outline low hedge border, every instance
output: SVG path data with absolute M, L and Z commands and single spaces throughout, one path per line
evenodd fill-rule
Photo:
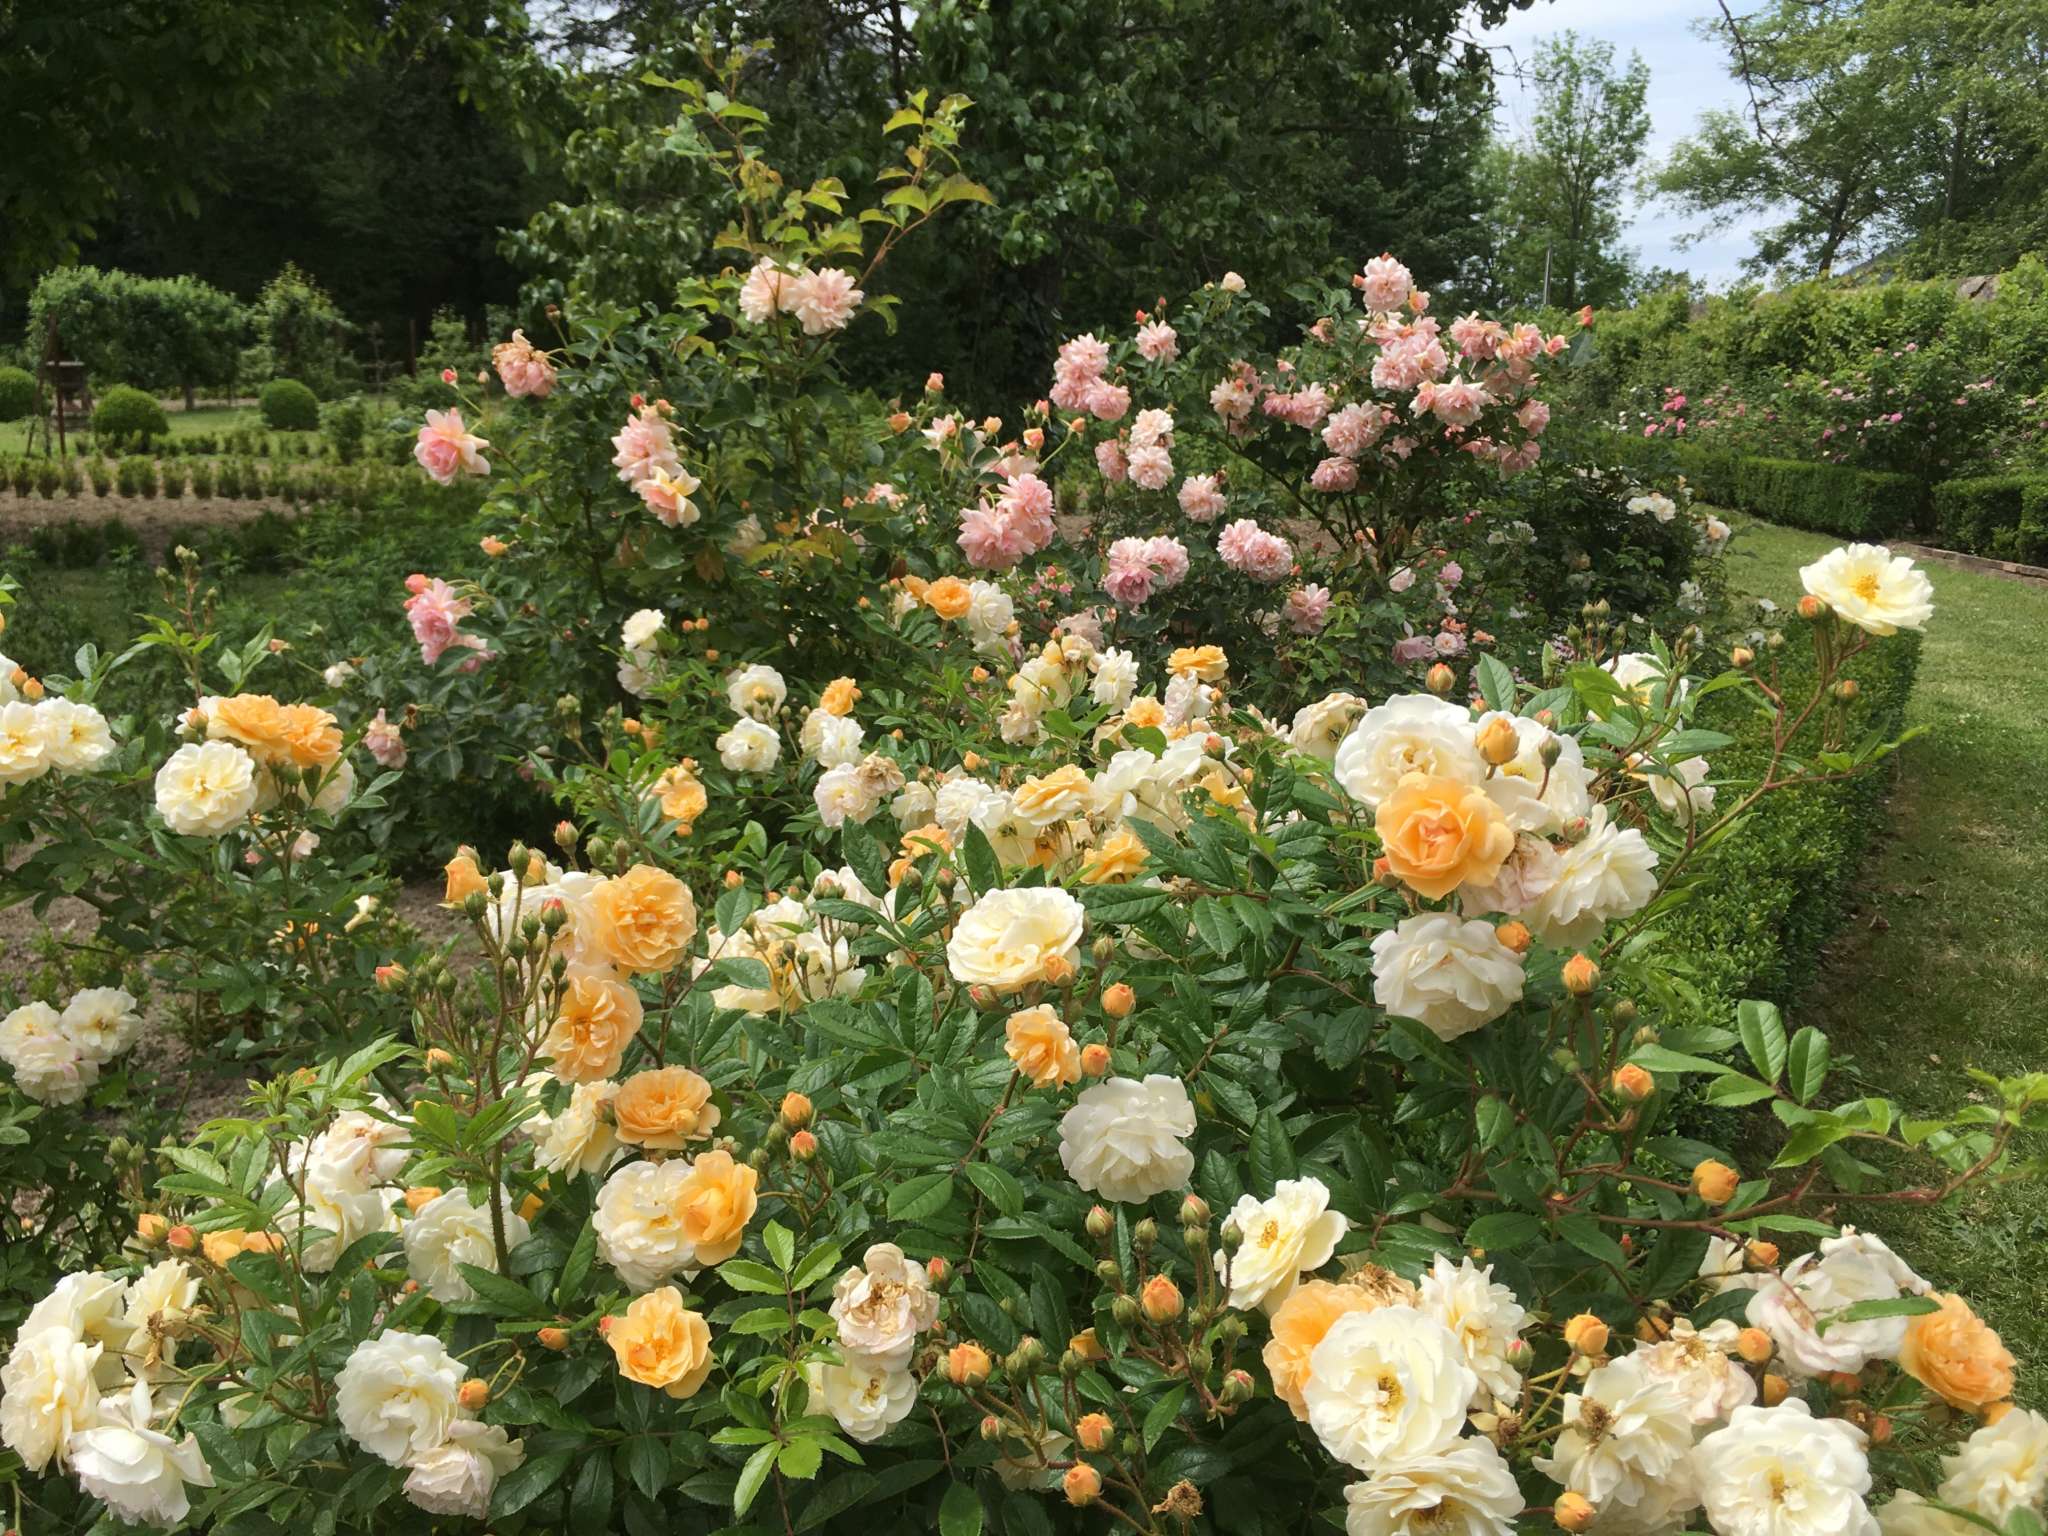
M 1935 534 L 1942 547 L 1999 559 L 2034 564 L 2048 563 L 2048 476 L 2015 474 L 1951 480 L 1934 487 L 1932 502 Z
M 1890 773 L 1878 771 L 1850 779 L 1775 792 L 1754 808 L 1747 836 L 1721 844 L 1698 870 L 1687 901 L 1662 923 L 1662 946 L 1683 953 L 1687 979 L 1697 991 L 1697 1022 L 1732 1028 L 1737 1002 L 1749 997 L 1790 1004 L 1816 974 L 1823 949 L 1842 924 L 1865 852 L 1885 819 Z M 1902 635 L 1864 652 L 1848 669 L 1860 686 L 1848 733 L 1853 738 L 1872 731 L 1891 739 L 1899 735 L 1920 659 L 1918 636 Z M 1738 775 L 1758 769 L 1769 754 L 1769 726 L 1761 716 L 1745 715 L 1731 692 L 1704 707 L 1701 722 L 1737 735 L 1737 743 L 1715 757 L 1722 771 Z M 1802 739 L 1794 751 L 1811 752 L 1815 743 Z
M 1686 444 L 1678 449 L 1679 461 L 1701 498 L 1791 526 L 1872 541 L 1895 537 L 1926 523 L 1929 488 L 1912 475 L 1851 469 L 1843 466 L 1804 461 L 1743 456 Z

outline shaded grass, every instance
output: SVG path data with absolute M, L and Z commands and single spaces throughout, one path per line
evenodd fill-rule
M 1928 732 L 1902 750 L 1889 823 L 1861 873 L 1854 910 L 1792 1020 L 1823 1028 L 1865 1092 L 1889 1097 L 1906 1113 L 1948 1111 L 1982 1096 L 1964 1073 L 1969 1066 L 2004 1075 L 2048 1064 L 2048 901 L 2048 816 L 2040 781 L 2048 756 L 2048 589 L 1936 564 L 1928 568 L 1937 599 L 1906 721 Z M 2022 1398 L 2048 1391 L 2048 1296 L 2040 1261 L 2048 1229 L 2048 1186 L 2038 1181 L 1972 1187 L 1941 1208 L 1851 1217 L 1889 1239 L 1932 1282 L 1965 1295 L 2000 1332 L 2022 1365 Z M 1841 541 L 1738 518 L 1730 585 L 1781 602 L 1799 591 L 1797 569 Z

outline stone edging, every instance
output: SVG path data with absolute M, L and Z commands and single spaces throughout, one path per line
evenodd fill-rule
M 1977 572 L 2039 585 L 2048 585 L 2048 568 L 1951 551 L 1904 541 L 1888 541 L 1894 550 L 1920 559 L 1938 562 Z

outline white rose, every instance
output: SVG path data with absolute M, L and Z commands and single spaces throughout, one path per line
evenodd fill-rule
M 1893 556 L 1885 546 L 1859 543 L 1836 549 L 1799 571 L 1805 591 L 1829 605 L 1843 620 L 1876 636 L 1891 636 L 1901 629 L 1922 630 L 1933 613 L 1933 589 L 1928 577 L 1903 556 Z
M 64 1275 L 47 1295 L 33 1306 L 17 1331 L 19 1340 L 50 1330 L 67 1332 L 86 1342 L 107 1346 L 109 1353 L 99 1364 L 98 1375 L 103 1388 L 119 1384 L 123 1368 L 118 1356 L 130 1333 L 126 1322 L 129 1288 L 121 1279 L 96 1271 L 83 1271 Z
M 1564 867 L 1553 845 L 1543 836 L 1524 831 L 1517 834 L 1514 845 L 1492 882 L 1484 886 L 1466 884 L 1459 892 L 1460 908 L 1468 918 L 1498 912 L 1514 916 L 1522 915 L 1555 885 Z
M 1014 603 L 1008 594 L 995 584 L 980 579 L 969 583 L 969 606 L 963 622 L 975 648 L 986 653 L 1004 648 L 1008 631 L 1015 618 Z
M 1955 1454 L 1942 1458 L 1943 1480 L 1936 1493 L 1940 1500 L 2003 1524 L 2021 1509 L 2038 1513 L 2048 1492 L 2048 1420 L 2038 1411 L 2012 1408 L 1995 1424 L 1975 1429 Z
M 360 1238 L 375 1232 L 397 1230 L 397 1218 L 391 1208 L 389 1191 L 368 1184 L 348 1168 L 337 1164 L 308 1163 L 299 1182 L 304 1197 L 291 1199 L 275 1217 L 279 1231 L 297 1237 L 304 1246 L 299 1260 L 308 1272 L 329 1273 L 345 1249 Z M 314 1230 L 328 1235 L 310 1237 Z
M 1455 1267 L 1440 1253 L 1419 1286 L 1419 1309 L 1443 1324 L 1460 1344 L 1478 1383 L 1472 1407 L 1484 1407 L 1490 1401 L 1512 1406 L 1521 1393 L 1521 1374 L 1508 1360 L 1530 1318 L 1509 1287 L 1491 1280 L 1492 1267 L 1478 1268 L 1466 1257 Z
M 848 1352 L 842 1365 L 815 1363 L 805 1368 L 812 1409 L 822 1406 L 851 1438 L 864 1444 L 877 1440 L 910 1413 L 918 1397 L 918 1380 L 906 1369 Z
M 188 1434 L 181 1443 L 150 1427 L 152 1408 L 147 1385 L 138 1381 L 125 1399 L 107 1400 L 105 1422 L 73 1434 L 66 1452 L 84 1492 L 105 1502 L 125 1523 L 170 1526 L 182 1521 L 191 1510 L 186 1486 L 213 1487 L 214 1479 L 194 1436 Z
M 40 1472 L 54 1457 L 61 1468 L 68 1458 L 67 1445 L 75 1434 L 101 1422 L 101 1396 L 96 1374 L 103 1346 L 87 1342 L 69 1328 L 54 1326 L 20 1336 L 0 1373 L 0 1442 L 19 1456 L 29 1472 Z
M 1511 1536 L 1525 1503 L 1513 1474 L 1490 1440 L 1462 1439 L 1446 1450 L 1391 1464 L 1371 1478 L 1346 1486 L 1346 1536 Z
M 850 1267 L 836 1283 L 830 1313 L 837 1324 L 841 1350 L 856 1353 L 883 1367 L 906 1368 L 918 1333 L 930 1328 L 936 1320 L 938 1297 L 930 1290 L 924 1266 L 908 1260 L 897 1245 L 886 1243 L 869 1246 L 861 1266 Z
M 1873 1512 L 1882 1536 L 1980 1536 L 1984 1528 L 1963 1516 L 1950 1513 L 1908 1489 L 1896 1493 L 1890 1502 Z
M 428 1513 L 482 1520 L 486 1516 L 498 1478 L 524 1463 L 523 1440 L 509 1439 L 502 1427 L 473 1420 L 459 1420 L 450 1426 L 449 1437 L 442 1444 L 418 1456 L 402 1490 L 414 1504 Z
M 530 1120 L 525 1125 L 536 1141 L 536 1165 L 546 1171 L 570 1174 L 599 1174 L 609 1165 L 618 1148 L 615 1131 L 605 1112 L 618 1091 L 618 1083 L 608 1080 L 575 1084 L 564 1108 L 558 1115 L 537 1117 L 541 1123 Z
M 156 807 L 171 830 L 182 835 L 219 836 L 244 822 L 257 801 L 258 785 L 254 762 L 242 748 L 222 740 L 181 745 L 159 770 L 155 781 Z
M 680 1159 L 657 1163 L 642 1161 L 629 1163 L 613 1172 L 600 1189 L 593 1215 L 597 1256 L 614 1269 L 630 1289 L 644 1292 L 660 1285 L 677 1272 L 697 1267 L 696 1249 L 682 1227 L 677 1193 L 689 1174 L 691 1165 Z
M 1311 1353 L 1308 1378 L 1303 1390 L 1310 1426 L 1329 1453 L 1352 1467 L 1371 1473 L 1449 1450 L 1459 1434 L 1477 1383 L 1456 1340 L 1441 1323 L 1410 1306 L 1398 1305 L 1340 1315 Z
M 822 766 L 828 768 L 856 763 L 861 756 L 865 733 L 859 721 L 850 716 L 835 716 L 821 709 L 815 709 L 807 716 L 800 734 L 800 746 Z
M 948 780 L 939 786 L 935 793 L 932 814 L 934 820 L 957 845 L 982 804 L 997 793 L 984 783 L 971 777 L 961 777 Z
M 410 1155 L 407 1146 L 411 1133 L 381 1098 L 374 1101 L 384 1113 L 382 1117 L 364 1110 L 345 1110 L 338 1113 L 325 1130 L 310 1141 L 306 1161 L 344 1168 L 362 1183 L 390 1182 L 397 1178 Z
M 1543 943 L 1558 948 L 1583 948 L 1597 940 L 1608 921 L 1638 912 L 1656 894 L 1657 855 L 1636 828 L 1619 829 L 1609 820 L 1604 807 L 1594 807 L 1587 836 L 1561 851 L 1555 881 L 1521 913 L 1523 920 Z
M 59 1018 L 61 1031 L 83 1055 L 102 1065 L 131 1047 L 139 1036 L 143 1022 L 137 1010 L 137 999 L 121 988 L 101 987 L 82 990 L 70 999 Z
M 183 1261 L 172 1257 L 155 1263 L 139 1276 L 127 1294 L 122 1323 L 127 1335 L 122 1350 L 142 1375 L 175 1364 L 177 1332 L 190 1316 L 199 1298 L 199 1281 Z
M 1448 912 L 1425 912 L 1410 916 L 1372 940 L 1374 999 L 1393 1016 L 1418 1020 L 1442 1040 L 1453 1040 L 1494 1020 L 1521 999 L 1525 975 L 1520 957 L 1501 943 L 1493 926 L 1481 921 L 1465 921 Z
M 98 1080 L 98 1062 L 84 1054 L 62 1029 L 61 1016 L 45 1002 L 31 1002 L 15 1009 L 0 1020 L 0 1060 L 13 1070 L 16 1085 L 24 1095 L 42 1104 L 64 1105 L 79 1102 Z
M 1796 1258 L 1781 1275 L 1761 1277 L 1747 1309 L 1747 1322 L 1770 1334 L 1787 1366 L 1804 1376 L 1860 1371 L 1872 1359 L 1896 1360 L 1908 1325 L 1907 1317 L 1880 1317 L 1857 1322 L 1833 1321 L 1836 1315 L 1859 1301 L 1895 1299 L 1906 1293 L 1926 1295 L 1930 1288 L 1878 1238 L 1846 1228 L 1842 1236 L 1823 1241 L 1818 1250 Z
M 1113 711 L 1125 708 L 1135 693 L 1138 677 L 1138 664 L 1133 654 L 1127 650 L 1112 648 L 1099 652 L 1094 662 L 1090 692 L 1092 700 L 1099 706 Z
M 1743 1245 L 1720 1237 L 1712 1237 L 1697 1272 L 1699 1279 L 1709 1282 L 1710 1289 L 1717 1295 L 1732 1289 L 1756 1289 L 1767 1276 L 1748 1271 L 1746 1254 Z
M 1506 720 L 1517 734 L 1517 752 L 1483 783 L 1515 830 L 1553 835 L 1570 820 L 1591 814 L 1590 779 L 1580 743 L 1573 737 L 1556 733 L 1532 719 L 1496 711 L 1483 714 L 1474 728 L 1475 734 L 1496 719 Z M 1543 760 L 1544 751 L 1554 743 L 1557 759 L 1547 767 Z
M 1639 1347 L 1634 1352 L 1652 1376 L 1666 1380 L 1677 1390 L 1695 1424 L 1706 1425 L 1722 1422 L 1736 1409 L 1755 1402 L 1757 1386 L 1749 1372 L 1732 1359 L 1740 1327 L 1727 1318 L 1712 1323 L 1704 1330 L 1696 1330 L 1689 1320 L 1680 1319 L 1673 1323 L 1670 1337 L 1656 1344 Z
M 13 681 L 13 676 L 20 666 L 11 658 L 0 652 L 0 705 L 12 703 L 20 699 L 20 693 Z
M 635 652 L 647 650 L 666 626 L 666 616 L 657 609 L 641 609 L 632 614 L 623 624 L 620 635 L 621 645 L 625 650 Z
M 1171 729 L 1199 722 L 1206 721 L 1217 697 L 1217 690 L 1190 671 L 1173 675 L 1169 680 L 1163 698 L 1166 726 Z
M 60 698 L 48 698 L 36 705 L 50 762 L 54 768 L 69 772 L 94 770 L 112 754 L 115 744 L 106 720 L 95 707 Z
M 1693 1446 L 1694 1426 L 1683 1399 L 1669 1382 L 1651 1374 L 1640 1359 L 1630 1355 L 1595 1368 L 1585 1378 L 1578 1392 L 1566 1396 L 1561 1415 L 1562 1430 L 1549 1457 L 1536 1457 L 1534 1465 L 1547 1476 L 1598 1505 L 1634 1506 L 1650 1496 L 1683 1465 Z
M 1404 773 L 1419 772 L 1468 784 L 1479 784 L 1486 778 L 1486 765 L 1475 744 L 1473 721 L 1466 707 L 1426 694 L 1400 696 L 1367 710 L 1337 748 L 1332 767 L 1337 782 L 1355 799 L 1372 808 L 1396 787 Z
M 1366 707 L 1363 699 L 1349 693 L 1335 692 L 1296 711 L 1287 738 L 1293 748 L 1317 759 L 1326 765 L 1333 765 L 1338 749 Z
M 635 698 L 647 698 L 652 694 L 657 682 L 654 653 L 647 651 L 628 651 L 622 658 L 615 674 L 618 684 L 623 691 Z
M 1013 991 L 1045 979 L 1047 962 L 1055 960 L 1071 963 L 1082 937 L 1085 914 L 1079 902 L 1066 891 L 1052 887 L 987 890 L 959 919 L 947 946 L 948 969 L 954 980 L 965 985 L 984 984 L 1001 991 Z
M 1639 706 L 1647 710 L 1653 708 L 1658 687 L 1664 688 L 1667 706 L 1685 698 L 1690 689 L 1690 681 L 1684 677 L 1668 675 L 1665 664 L 1652 653 L 1637 652 L 1618 655 L 1602 665 L 1623 691 Z
M 1863 1433 L 1839 1418 L 1814 1419 L 1805 1401 L 1793 1397 L 1773 1408 L 1745 1407 L 1735 1410 L 1728 1425 L 1702 1438 L 1693 1456 L 1705 1514 L 1719 1536 L 1876 1536 L 1880 1528 L 1864 1503 L 1871 1486 Z
M 53 763 L 42 716 L 33 705 L 18 700 L 0 706 L 0 787 L 32 781 L 48 772 Z
M 769 720 L 780 710 L 787 697 L 786 683 L 778 670 L 764 664 L 753 664 L 729 674 L 727 680 L 727 697 L 729 705 L 736 715 L 760 721 Z
M 820 776 L 813 790 L 813 797 L 822 825 L 830 830 L 840 828 L 847 820 L 863 825 L 880 810 L 880 799 L 874 792 L 872 781 L 855 764 L 843 764 L 831 768 Z
M 907 831 L 927 825 L 935 820 L 936 796 L 932 786 L 921 781 L 908 781 L 891 803 L 891 813 L 900 828 Z
M 759 773 L 773 770 L 779 758 L 780 738 L 774 729 L 754 719 L 742 718 L 717 738 L 715 743 L 722 765 L 730 771 Z
M 408 1466 L 446 1441 L 452 1425 L 465 1416 L 458 1399 L 466 1368 L 437 1337 L 393 1330 L 357 1344 L 335 1379 L 335 1400 L 342 1427 L 360 1445 L 393 1466 Z
M 1302 1274 L 1325 1265 L 1350 1224 L 1342 1214 L 1329 1210 L 1329 1189 L 1313 1177 L 1278 1181 L 1273 1197 L 1263 1202 L 1249 1195 L 1241 1196 L 1228 1214 L 1243 1239 L 1234 1255 L 1217 1249 L 1214 1260 L 1219 1274 L 1227 1271 L 1229 1283 L 1228 1306 L 1241 1310 L 1261 1305 L 1271 1312 L 1295 1290 Z
M 499 1270 L 490 1209 L 473 1204 L 466 1190 L 457 1187 L 433 1198 L 405 1223 L 402 1235 L 409 1273 L 432 1298 L 444 1302 L 472 1300 L 476 1292 L 457 1266 L 465 1265 L 495 1273 Z M 508 1208 L 502 1214 L 507 1250 L 526 1242 L 531 1234 L 527 1221 Z
M 1704 757 L 1695 757 L 1670 765 L 1670 772 L 1641 772 L 1633 775 L 1646 783 L 1659 807 L 1682 825 L 1690 825 L 1696 816 L 1710 812 L 1717 797 L 1716 788 L 1705 782 L 1710 766 Z
M 1195 1130 L 1196 1115 L 1183 1083 L 1176 1077 L 1154 1073 L 1141 1081 L 1114 1077 L 1083 1091 L 1060 1121 L 1060 1159 L 1078 1188 L 1116 1201 L 1143 1202 L 1162 1192 L 1185 1186 L 1194 1168 L 1194 1155 L 1181 1141 Z

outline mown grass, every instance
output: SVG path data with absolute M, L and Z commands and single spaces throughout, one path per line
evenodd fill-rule
M 1979 1096 L 1966 1067 L 2004 1074 L 2048 1065 L 2048 901 L 2048 814 L 2041 785 L 2048 758 L 2048 588 L 1934 564 L 1929 568 L 1937 600 L 1907 718 L 1927 731 L 1901 752 L 1888 829 L 1866 863 L 1856 907 L 1794 1020 L 1822 1027 L 1865 1092 L 1887 1096 L 1908 1113 L 1937 1112 Z M 1930 1211 L 1843 1207 L 1838 1215 L 1883 1234 L 1927 1279 L 1970 1298 L 2023 1364 L 2022 1398 L 2048 1390 L 2048 1289 L 2041 1263 L 2048 1232 L 2048 1182 L 1981 1185 Z M 1799 591 L 1797 568 L 1842 541 L 1736 518 L 1739 537 L 1731 553 L 1731 585 L 1781 602 Z
M 171 437 L 178 438 L 207 433 L 223 434 L 242 429 L 263 430 L 259 411 L 253 407 L 202 406 L 189 412 L 181 409 L 166 410 Z M 17 456 L 27 452 L 28 424 L 25 420 L 0 424 L 0 456 Z M 38 428 L 36 449 L 40 452 L 42 444 L 41 433 Z

